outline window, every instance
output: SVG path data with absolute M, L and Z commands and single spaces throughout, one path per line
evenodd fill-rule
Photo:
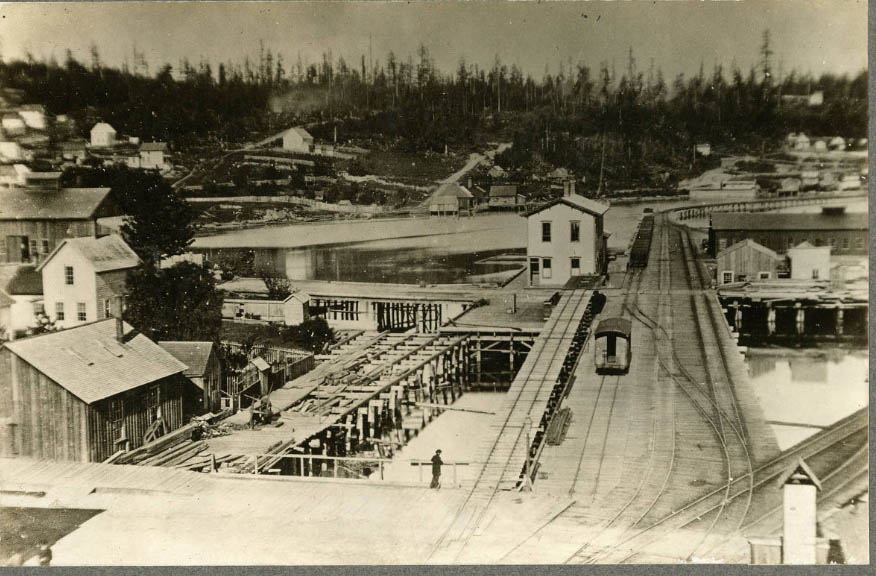
M 574 256 L 571 260 L 571 275 L 580 275 L 580 258 Z
M 114 444 L 118 443 L 120 440 L 124 440 L 124 401 L 120 398 L 113 398 L 110 402 L 110 417 L 112 433 L 112 437 Z
M 820 247 L 823 246 L 823 240 L 820 238 L 816 238 L 815 241 L 815 245 L 816 247 Z
M 150 423 L 153 422 L 161 417 L 161 388 L 159 383 L 150 387 L 147 392 L 147 412 Z
M 65 321 L 64 302 L 56 302 L 55 307 L 55 311 L 56 321 Z
M 65 276 L 65 285 L 74 285 L 74 272 L 72 266 L 65 266 L 64 270 Z
M 45 239 L 44 238 L 41 242 L 41 253 L 44 254 L 48 254 L 49 250 L 49 241 Z
M 857 237 L 856 240 L 856 249 L 859 250 L 863 250 L 864 246 L 864 239 L 861 237 Z
M 817 268 L 813 268 L 812 271 L 812 279 L 816 280 L 819 279 L 819 269 Z
M 771 278 L 771 272 L 767 271 L 760 271 L 758 274 L 758 278 L 762 280 L 767 280 Z
M 35 239 L 31 239 L 33 240 L 30 240 L 30 254 L 31 258 L 36 259 L 38 254 L 37 249 L 37 242 Z
M 832 249 L 836 249 L 837 245 L 837 239 L 833 237 L 829 238 L 829 244 Z
M 39 301 L 33 303 L 34 309 L 34 314 L 37 316 L 41 315 L 45 313 L 44 303 Z
M 789 249 L 793 247 L 794 247 L 794 238 L 791 236 L 789 236 L 787 241 L 787 245 Z
M 77 317 L 78 321 L 83 322 L 87 321 L 86 303 L 80 301 L 77 305 Z
M 849 250 L 850 246 L 850 241 L 848 237 L 846 237 L 842 239 L 842 250 Z
M 108 318 L 112 316 L 111 305 L 111 300 L 109 299 L 104 299 L 103 303 L 104 317 L 104 318 Z
M 548 279 L 552 277 L 552 262 L 550 258 L 542 258 L 542 277 Z
M 551 222 L 542 222 L 542 242 L 551 242 Z
M 733 281 L 733 271 L 723 271 L 722 274 L 722 284 L 732 283 Z
M 570 221 L 570 242 L 580 242 L 580 221 Z
M 726 249 L 727 245 L 727 240 L 725 239 L 720 239 L 718 243 L 718 248 L 719 250 L 723 250 Z

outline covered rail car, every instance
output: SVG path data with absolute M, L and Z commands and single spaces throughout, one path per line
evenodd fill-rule
M 654 225 L 654 217 L 653 213 L 645 213 L 640 223 L 630 249 L 630 257 L 628 263 L 628 268 L 643 268 L 647 266 L 653 233 Z
M 628 372 L 631 361 L 631 321 L 621 317 L 612 317 L 601 320 L 594 333 L 594 361 L 597 374 L 624 374 Z

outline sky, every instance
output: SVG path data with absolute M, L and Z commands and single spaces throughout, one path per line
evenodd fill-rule
M 570 59 L 597 68 L 602 60 L 624 71 L 631 47 L 640 70 L 647 71 L 652 60 L 669 80 L 679 73 L 696 74 L 702 62 L 708 72 L 716 62 L 728 69 L 734 62 L 744 70 L 757 63 L 763 29 L 771 30 L 775 71 L 820 74 L 826 72 L 855 74 L 867 68 L 867 0 L 743 0 L 739 1 L 529 2 L 475 1 L 411 2 L 321 2 L 75 3 L 0 4 L 0 53 L 5 61 L 31 53 L 38 58 L 56 57 L 61 62 L 68 47 L 80 61 L 90 62 L 89 47 L 93 42 L 99 49 L 102 61 L 115 66 L 131 60 L 132 48 L 145 53 L 153 73 L 163 62 L 176 66 L 183 56 L 193 63 L 205 59 L 213 63 L 257 58 L 260 40 L 275 53 L 282 53 L 288 70 L 300 56 L 306 62 L 320 62 L 322 53 L 329 50 L 355 67 L 371 48 L 376 63 L 391 50 L 403 58 L 415 54 L 420 42 L 427 47 L 439 69 L 448 73 L 455 70 L 461 58 L 490 68 L 497 54 L 506 65 L 517 64 L 525 73 L 540 79 L 546 69 L 555 74 Z

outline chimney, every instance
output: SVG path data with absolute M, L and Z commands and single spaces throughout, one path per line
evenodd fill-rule
M 576 193 L 576 182 L 574 178 L 571 178 L 570 181 L 569 185 L 570 195 L 575 195 Z
M 116 340 L 121 343 L 124 339 L 123 309 L 124 308 L 123 297 L 116 296 L 113 303 L 116 333 Z
M 472 188 L 472 183 L 473 181 L 471 177 L 469 175 L 467 182 L 467 187 L 470 191 Z
M 565 197 L 569 196 L 570 190 L 570 184 L 568 180 L 564 180 L 563 183 L 563 196 Z

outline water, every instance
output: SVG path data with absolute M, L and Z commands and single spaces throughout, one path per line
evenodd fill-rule
M 764 418 L 771 423 L 781 449 L 785 449 L 818 432 L 818 426 L 828 426 L 868 405 L 869 354 L 867 350 L 846 350 L 826 348 L 798 350 L 800 349 L 752 348 L 746 355 L 751 381 L 764 413 Z
M 505 213 L 465 218 L 438 218 L 270 227 L 199 238 L 194 245 L 195 250 L 208 252 L 212 260 L 221 262 L 238 254 L 245 248 L 253 249 L 255 270 L 270 269 L 294 280 L 334 280 L 391 283 L 461 283 L 477 281 L 473 276 L 519 270 L 524 262 L 482 263 L 484 259 L 501 254 L 525 255 L 526 246 L 526 219 L 518 214 Z M 684 205 L 686 201 L 650 201 L 614 206 L 606 213 L 604 227 L 610 234 L 608 248 L 622 250 L 629 244 L 644 209 L 648 207 L 656 211 Z M 243 275 L 251 275 L 252 271 L 238 271 Z

